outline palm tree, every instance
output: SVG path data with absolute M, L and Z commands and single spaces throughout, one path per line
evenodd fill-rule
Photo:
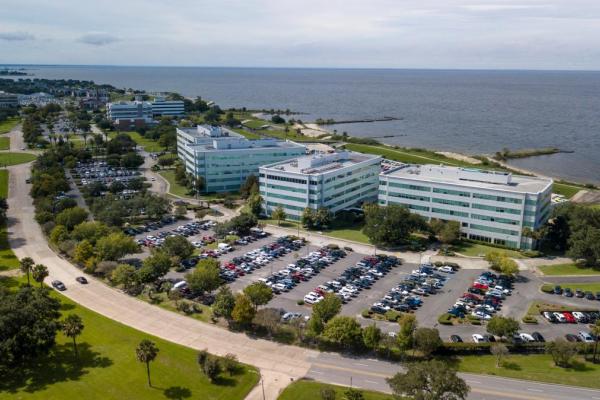
M 88 132 L 85 130 L 83 130 L 82 135 L 84 139 L 84 148 L 88 147 L 87 146 L 87 142 Z
M 49 275 L 48 269 L 45 265 L 41 264 L 36 264 L 32 269 L 32 276 L 34 280 L 40 284 L 40 288 L 41 286 L 42 288 L 44 279 Z
M 65 336 L 72 338 L 73 342 L 74 350 L 76 357 L 78 357 L 78 352 L 77 348 L 76 337 L 80 335 L 84 329 L 84 325 L 82 321 L 81 317 L 76 314 L 69 314 L 65 319 L 62 324 L 62 331 Z
M 151 388 L 152 387 L 150 375 L 150 369 L 149 365 L 156 357 L 159 351 L 155 344 L 149 340 L 145 339 L 140 342 L 140 343 L 136 349 L 136 354 L 138 361 L 146 364 L 148 384 Z
M 28 287 L 30 284 L 30 273 L 35 263 L 34 263 L 33 259 L 29 257 L 26 257 L 20 260 L 20 268 L 22 272 L 27 274 L 27 281 Z

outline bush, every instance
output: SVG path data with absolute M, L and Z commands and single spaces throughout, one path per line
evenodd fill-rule
M 527 250 L 520 252 L 526 257 L 533 258 L 540 257 L 544 254 L 543 253 L 539 251 L 535 250 Z
M 452 321 L 453 317 L 451 314 L 447 313 L 443 314 L 438 317 L 438 323 L 444 325 L 452 325 Z
M 537 324 L 538 322 L 537 318 L 534 318 L 536 317 L 529 315 L 527 315 L 523 317 L 522 320 L 523 323 L 532 324 Z
M 433 263 L 436 267 L 441 267 L 443 266 L 443 262 L 439 261 L 437 261 Z
M 297 305 L 301 305 L 300 306 L 304 305 L 304 300 L 298 300 L 297 303 Z
M 361 316 L 364 318 L 366 318 L 368 319 L 372 317 L 372 311 L 368 310 L 364 310 L 361 312 Z
M 472 325 L 480 325 L 482 324 L 481 320 L 477 319 L 478 320 L 472 320 L 470 321 Z
M 390 310 L 386 312 L 385 317 L 387 321 L 392 322 L 397 322 L 401 315 L 400 313 L 394 310 Z
M 541 286 L 541 291 L 545 293 L 553 293 L 554 289 L 554 285 L 550 284 L 545 284 Z

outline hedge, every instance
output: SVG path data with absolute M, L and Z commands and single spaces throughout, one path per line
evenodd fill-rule
M 447 313 L 443 314 L 438 317 L 438 323 L 442 324 L 443 325 L 451 325 L 453 324 L 452 321 L 453 316 L 451 314 Z
M 445 355 L 459 355 L 482 354 L 490 354 L 490 348 L 494 343 L 487 342 L 485 343 L 474 343 L 462 342 L 460 343 L 444 343 L 442 347 L 436 352 Z M 502 342 L 509 350 L 510 353 L 541 353 L 545 352 L 545 343 L 541 343 L 537 342 L 517 344 Z
M 523 323 L 532 324 L 537 324 L 538 322 L 537 318 L 534 318 L 536 317 L 529 315 L 527 315 L 523 317 L 522 320 Z
M 550 284 L 545 284 L 541 286 L 541 291 L 545 293 L 553 293 L 554 289 L 554 285 Z

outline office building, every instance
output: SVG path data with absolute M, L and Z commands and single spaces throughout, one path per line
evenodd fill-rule
M 220 192 L 237 191 L 250 174 L 258 175 L 260 166 L 297 157 L 306 153 L 306 148 L 302 145 L 289 141 L 283 141 L 269 138 L 267 139 L 249 140 L 237 133 L 221 127 L 211 126 L 199 126 L 195 128 L 177 128 L 177 144 L 179 158 L 184 162 L 187 172 L 204 179 L 206 192 Z
M 19 105 L 18 96 L 15 94 L 8 93 L 3 91 L 0 91 L 0 109 L 15 108 Z
M 366 201 L 377 201 L 378 177 L 380 169 L 381 157 L 367 154 L 343 151 L 336 153 L 309 155 L 268 165 L 262 166 L 259 171 L 260 193 L 264 200 L 263 205 L 265 214 L 270 216 L 274 209 L 279 206 L 283 207 L 288 219 L 299 220 L 305 208 L 309 207 L 316 210 L 323 206 L 333 213 L 349 208 L 359 206 Z
M 151 104 L 153 117 L 163 116 L 182 117 L 185 113 L 184 102 L 180 100 L 167 100 L 163 97 L 157 96 Z
M 523 228 L 537 229 L 547 221 L 551 207 L 552 180 L 525 176 L 517 176 L 510 173 L 432 165 L 404 165 L 381 173 L 379 179 L 379 205 L 400 204 L 429 219 L 434 218 L 449 221 L 458 221 L 461 225 L 461 236 L 471 239 L 518 249 L 531 249 L 535 244 L 532 239 L 523 236 Z
M 109 103 L 107 105 L 107 116 L 115 125 L 119 130 L 127 130 L 139 128 L 153 122 L 153 113 L 151 103 L 144 101 L 119 101 L 121 102 Z

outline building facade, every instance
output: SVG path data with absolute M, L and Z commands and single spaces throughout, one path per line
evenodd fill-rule
M 163 97 L 157 96 L 151 104 L 152 109 L 152 113 L 154 117 L 161 116 L 167 116 L 180 117 L 185 115 L 184 102 L 180 100 L 167 100 Z
M 365 201 L 376 201 L 381 158 L 377 156 L 352 152 L 340 152 L 338 153 L 311 155 L 263 166 L 259 170 L 260 193 L 263 198 L 263 209 L 266 215 L 270 216 L 274 209 L 279 206 L 283 207 L 288 219 L 299 220 L 305 208 L 317 209 L 324 207 L 333 213 L 352 207 L 358 206 Z
M 514 176 L 510 173 L 432 165 L 405 165 L 379 174 L 379 204 L 385 206 L 391 204 L 400 204 L 428 219 L 436 219 L 459 222 L 461 226 L 461 235 L 466 238 L 518 249 L 531 249 L 535 244 L 532 239 L 523 235 L 523 228 L 537 229 L 547 221 L 551 210 L 552 180 L 534 177 Z
M 242 136 L 225 128 L 212 126 L 199 126 L 195 128 L 177 128 L 177 145 L 179 158 L 184 162 L 187 172 L 204 179 L 205 185 L 205 192 L 226 192 L 237 191 L 249 175 L 258 175 L 260 166 L 300 156 L 306 154 L 306 147 L 295 142 L 270 139 L 249 140 Z
M 19 104 L 18 97 L 16 94 L 13 94 L 2 91 L 0 91 L 0 109 L 17 108 Z
M 107 105 L 107 117 L 112 121 L 118 129 L 123 130 L 134 129 L 145 126 L 145 125 L 153 122 L 153 112 L 151 104 L 145 101 L 134 101 L 130 102 L 122 101 L 121 102 L 109 103 Z

